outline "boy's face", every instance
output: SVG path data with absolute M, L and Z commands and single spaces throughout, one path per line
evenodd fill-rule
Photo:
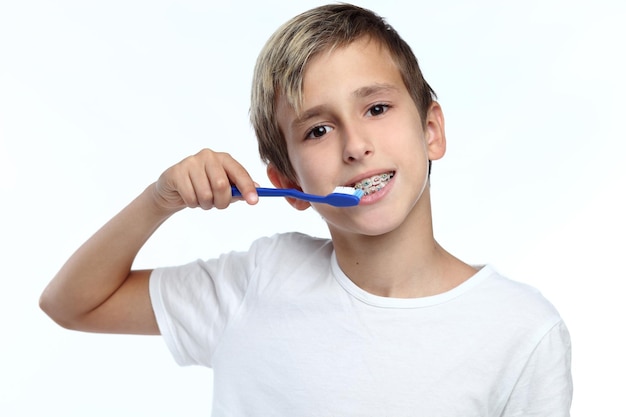
M 278 121 L 287 143 L 289 157 L 297 176 L 296 184 L 270 166 L 267 171 L 275 186 L 302 188 L 305 192 L 323 195 L 330 193 L 338 186 L 364 185 L 366 193 L 358 206 L 350 208 L 337 208 L 321 204 L 315 206 L 333 230 L 369 235 L 376 235 L 388 232 L 399 226 L 418 206 L 428 179 L 428 160 L 441 158 L 445 150 L 445 138 L 441 108 L 434 102 L 423 125 L 416 106 L 404 84 L 400 73 L 387 50 L 376 42 L 360 39 L 344 47 L 315 56 L 307 65 L 304 75 L 302 110 L 299 115 L 283 96 L 278 99 Z M 290 200 L 295 207 L 301 209 L 308 207 L 308 203 Z

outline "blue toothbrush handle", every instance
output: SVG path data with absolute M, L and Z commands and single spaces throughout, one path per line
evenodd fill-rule
M 290 196 L 293 192 L 297 192 L 297 190 L 285 189 L 266 188 L 260 187 L 256 188 L 258 196 L 270 197 L 269 196 L 281 197 Z M 237 197 L 241 197 L 241 192 L 234 186 L 232 186 L 232 195 Z
M 325 197 L 308 194 L 295 189 L 266 188 L 261 187 L 257 187 L 256 190 L 258 195 L 262 197 L 292 197 L 302 199 L 309 201 L 317 201 Z M 234 186 L 232 186 L 232 195 L 236 197 L 242 197 L 241 192 Z
M 257 187 L 256 189 L 259 196 L 264 197 L 291 197 L 306 201 L 329 204 L 338 207 L 345 207 L 358 205 L 360 200 L 360 195 L 356 195 L 340 193 L 332 193 L 326 196 L 322 196 L 304 193 L 304 192 L 294 189 L 287 189 L 269 188 Z M 241 193 L 235 186 L 231 186 L 233 197 L 242 197 Z
M 280 189 L 268 188 L 258 187 L 256 188 L 258 196 L 270 196 L 281 197 L 290 196 L 291 194 L 289 189 Z M 236 186 L 231 186 L 232 192 L 233 197 L 242 197 L 241 193 Z M 292 191 L 297 191 L 296 189 Z

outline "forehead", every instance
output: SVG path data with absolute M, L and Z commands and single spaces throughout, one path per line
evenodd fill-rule
M 368 38 L 361 38 L 346 45 L 326 49 L 310 58 L 304 70 L 300 91 L 290 97 L 286 93 L 277 96 L 278 121 L 284 132 L 289 125 L 294 125 L 338 103 L 347 103 L 341 100 L 357 100 L 387 94 L 408 94 L 400 70 L 386 47 L 379 42 Z
M 328 49 L 311 58 L 304 69 L 300 95 L 300 105 L 296 107 L 296 112 L 300 113 L 308 106 L 318 104 L 317 101 L 330 100 L 339 96 L 352 96 L 356 98 L 366 96 L 374 91 L 406 90 L 401 72 L 395 62 L 387 48 L 378 41 L 367 38 L 361 38 L 346 45 Z M 383 85 L 389 88 L 378 88 Z
M 344 65 L 351 62 L 357 63 L 368 63 L 368 66 L 386 64 L 387 69 L 392 70 L 398 70 L 395 61 L 387 47 L 378 40 L 368 37 L 361 37 L 347 44 L 328 47 L 321 51 L 310 57 L 304 68 L 303 73 L 304 80 L 306 81 L 307 75 L 316 70 L 323 69 L 329 70 L 327 67 L 333 64 Z M 334 68 L 340 72 L 336 75 L 341 75 L 341 68 Z
M 334 57 L 347 51 L 352 53 L 355 58 L 359 59 L 368 65 L 366 60 L 374 61 L 387 62 L 389 71 L 397 69 L 396 61 L 390 52 L 387 46 L 381 41 L 368 35 L 362 35 L 362 36 L 348 42 L 338 42 L 326 44 L 322 49 L 317 49 L 303 61 L 297 65 L 303 69 L 297 73 L 300 75 L 292 78 L 274 78 L 278 83 L 274 92 L 274 98 L 276 102 L 280 99 L 285 99 L 297 112 L 303 104 L 303 91 L 305 87 L 305 81 L 311 81 L 312 67 L 328 65 L 328 61 L 332 61 Z M 339 77 L 346 77 L 347 68 L 338 68 L 335 74 Z

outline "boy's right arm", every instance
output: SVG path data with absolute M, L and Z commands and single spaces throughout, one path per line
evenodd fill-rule
M 64 327 L 76 330 L 112 333 L 159 334 L 148 291 L 149 270 L 132 271 L 132 264 L 138 252 L 155 230 L 174 213 L 186 207 L 200 207 L 206 210 L 213 208 L 226 208 L 233 201 L 230 186 L 235 183 L 249 204 L 255 204 L 258 200 L 254 183 L 245 169 L 228 154 L 215 152 L 207 149 L 184 160 L 165 171 L 155 183 L 151 185 L 126 207 L 99 230 L 74 253 L 48 285 L 41 296 L 40 306 L 51 318 Z

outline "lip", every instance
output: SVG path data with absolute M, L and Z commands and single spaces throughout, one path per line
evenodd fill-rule
M 376 203 L 380 201 L 385 198 L 388 193 L 391 192 L 395 184 L 395 179 L 398 177 L 395 174 L 384 187 L 370 194 L 362 196 L 359 205 L 368 205 Z

